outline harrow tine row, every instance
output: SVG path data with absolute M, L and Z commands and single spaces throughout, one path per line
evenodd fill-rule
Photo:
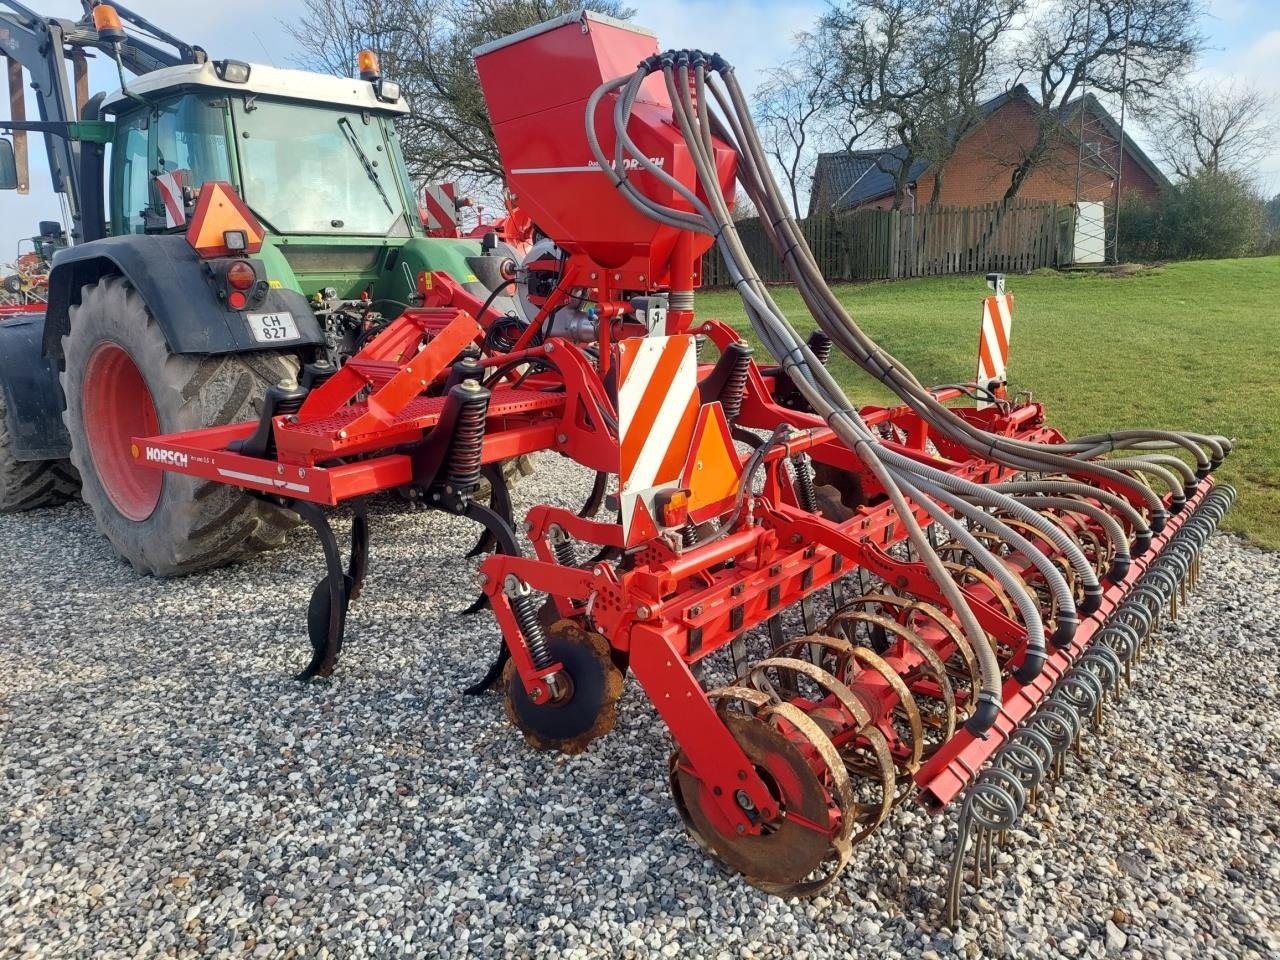
M 1105 701 L 1118 698 L 1131 681 L 1131 666 L 1148 655 L 1159 636 L 1162 614 L 1167 610 L 1171 620 L 1198 578 L 1200 552 L 1237 497 L 1234 488 L 1220 483 L 1208 493 L 1199 507 L 1175 533 L 1073 667 L 1065 673 L 1042 706 L 1016 729 L 969 788 L 960 812 L 955 852 L 949 875 L 946 904 L 947 923 L 957 925 L 966 856 L 972 844 L 974 888 L 992 874 L 992 842 L 999 843 L 1037 799 L 1042 784 L 1063 774 L 1065 753 L 1079 745 L 1081 734 L 1090 726 L 1100 729 Z

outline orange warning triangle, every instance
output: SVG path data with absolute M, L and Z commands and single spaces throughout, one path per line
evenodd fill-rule
M 264 229 L 230 184 L 224 181 L 209 181 L 201 186 L 198 202 L 187 232 L 187 240 L 202 258 L 228 256 L 238 253 L 254 254 L 260 251 L 265 234 Z M 246 244 L 243 250 L 229 248 L 226 243 L 226 234 L 233 231 L 244 232 Z
M 719 401 L 701 407 L 690 450 L 681 479 L 682 485 L 690 490 L 689 508 L 696 521 L 704 519 L 703 512 L 712 517 L 719 510 L 705 511 L 709 507 L 719 508 L 737 496 L 741 473 L 741 462 L 731 436 L 730 429 Z

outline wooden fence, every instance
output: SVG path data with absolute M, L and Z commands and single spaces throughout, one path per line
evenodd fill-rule
M 1052 202 L 1014 201 L 993 232 L 997 205 L 940 208 L 931 214 L 926 209 L 916 212 L 869 209 L 811 217 L 799 222 L 806 240 L 827 279 L 839 281 L 898 279 L 920 276 L 994 272 L 1018 273 L 1057 265 L 1064 236 L 1060 221 L 1069 210 Z M 756 270 L 766 282 L 785 282 L 791 279 L 755 218 L 738 223 L 739 234 Z M 703 286 L 725 286 L 732 283 L 719 252 L 713 249 L 703 259 Z

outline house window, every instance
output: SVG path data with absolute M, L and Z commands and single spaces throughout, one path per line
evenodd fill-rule
M 1087 155 L 1096 158 L 1101 157 L 1102 153 L 1102 146 L 1101 142 L 1095 141 L 1091 141 L 1084 144 Z

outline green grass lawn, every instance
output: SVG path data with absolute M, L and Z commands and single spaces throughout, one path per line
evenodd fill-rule
M 1015 301 L 1009 373 L 1014 390 L 1029 390 L 1046 405 L 1048 421 L 1070 435 L 1129 427 L 1158 427 L 1224 434 L 1237 441 L 1236 449 L 1217 476 L 1237 487 L 1241 497 L 1224 524 L 1261 545 L 1280 550 L 1280 258 L 1175 263 L 1123 276 L 1045 272 L 1007 278 Z M 975 370 L 981 299 L 987 292 L 981 277 L 949 277 L 836 287 L 837 294 L 861 327 L 929 384 L 973 379 Z M 852 398 L 859 402 L 885 402 L 889 395 L 842 356 L 832 364 Z M 745 316 L 733 292 L 711 291 L 699 295 L 699 313 L 746 327 Z M 803 334 L 815 326 L 793 288 L 776 288 L 776 300 Z

